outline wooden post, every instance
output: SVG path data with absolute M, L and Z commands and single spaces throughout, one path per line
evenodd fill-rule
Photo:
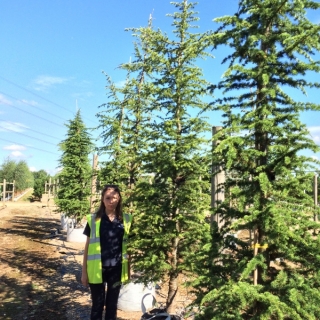
M 5 206 L 6 191 L 6 179 L 3 179 L 3 206 Z
M 90 212 L 92 212 L 94 208 L 94 202 L 96 194 L 96 185 L 97 177 L 96 172 L 98 161 L 98 155 L 93 154 L 92 172 L 91 187 L 90 205 Z
M 59 179 L 57 179 L 55 183 L 55 195 L 56 197 L 59 189 Z
M 51 178 L 50 176 L 49 180 L 48 193 L 49 198 L 51 194 Z
M 218 202 L 223 201 L 224 201 L 225 196 L 223 191 L 217 191 L 219 187 L 220 188 L 221 188 L 221 184 L 225 183 L 225 173 L 222 169 L 222 166 L 216 166 L 212 165 L 212 172 L 217 172 L 214 174 L 212 174 L 211 183 L 211 206 L 212 208 L 217 207 Z M 223 221 L 221 221 L 219 214 L 214 214 L 216 215 L 211 215 L 211 223 L 215 221 L 217 224 L 219 229 L 223 224 Z M 214 136 L 218 131 L 222 129 L 222 127 L 220 126 L 213 126 L 212 129 L 212 136 Z M 212 148 L 214 149 L 218 145 L 218 141 L 213 141 Z
M 3 195 L 2 191 L 3 187 L 3 183 L 0 183 L 0 195 L 3 199 L 2 195 Z
M 12 197 L 12 203 L 14 201 L 15 187 L 15 180 L 13 180 L 13 184 Z
M 48 193 L 47 206 L 48 208 L 50 206 L 50 202 L 51 188 L 51 176 L 49 179 Z

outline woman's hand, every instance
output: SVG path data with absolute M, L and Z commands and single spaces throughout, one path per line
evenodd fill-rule
M 85 245 L 83 257 L 82 271 L 81 278 L 81 282 L 86 288 L 88 285 L 88 279 L 87 266 L 87 262 L 88 250 L 90 239 L 88 236 Z
M 81 278 L 81 282 L 83 286 L 88 287 L 88 277 L 87 272 L 82 272 Z

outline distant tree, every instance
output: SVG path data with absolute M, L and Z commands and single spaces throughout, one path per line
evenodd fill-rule
M 6 179 L 6 183 L 11 183 L 15 182 L 15 189 L 17 192 L 25 190 L 25 189 L 33 187 L 34 181 L 32 173 L 29 168 L 27 164 L 24 160 L 17 162 L 9 158 L 7 158 L 1 166 L 0 173 L 0 180 Z
M 15 180 L 14 174 L 16 167 L 16 162 L 8 157 L 4 161 L 1 165 L 0 174 L 0 179 L 1 183 L 5 178 L 7 182 L 13 182 L 14 178 Z
M 16 166 L 16 162 L 8 157 L 4 161 L 1 165 L 0 174 L 0 183 L 3 183 L 4 179 L 6 180 L 6 183 L 13 183 L 14 179 L 14 174 Z M 6 184 L 6 188 L 4 188 L 8 191 L 12 191 L 13 189 L 13 185 L 10 185 Z M 1 194 L 3 190 L 3 186 L 1 186 Z
M 320 106 L 314 103 L 296 101 L 293 92 L 288 93 L 287 88 L 300 90 L 304 93 L 310 88 L 319 88 L 319 83 L 311 82 L 310 74 L 320 72 L 320 63 L 312 58 L 320 49 L 320 25 L 311 23 L 306 16 L 308 10 L 319 9 L 320 2 L 305 0 L 240 0 L 238 12 L 232 16 L 215 19 L 223 24 L 216 34 L 217 43 L 231 48 L 231 53 L 224 59 L 229 65 L 220 83 L 211 89 L 223 89 L 222 97 L 213 102 L 217 110 L 223 111 L 224 120 L 223 127 L 214 138 L 220 142 L 214 151 L 215 164 L 220 165 L 226 174 L 226 182 L 218 187 L 224 191 L 225 200 L 218 204 L 215 212 L 225 224 L 221 228 L 213 227 L 211 249 L 207 251 L 207 258 L 202 253 L 198 266 L 204 273 L 195 283 L 198 288 L 197 302 L 202 302 L 202 313 L 195 319 L 320 319 L 320 272 L 320 249 L 319 224 L 313 220 L 318 209 L 314 207 L 312 197 L 305 190 L 310 190 L 315 161 L 311 158 L 303 155 L 302 150 L 319 151 L 319 147 L 311 140 L 307 128 L 299 119 L 300 113 L 309 110 L 319 110 Z M 242 232 L 252 230 L 252 240 L 241 237 Z M 231 237 L 233 233 L 240 237 Z
M 73 120 L 70 120 L 66 126 L 68 129 L 65 140 L 62 141 L 59 145 L 62 151 L 62 155 L 59 161 L 59 163 L 62 169 L 58 174 L 59 184 L 57 194 L 55 201 L 59 211 L 63 213 L 67 216 L 75 218 L 79 223 L 84 215 L 90 212 L 91 177 L 92 171 L 89 156 L 92 151 L 93 147 L 90 136 L 83 121 L 79 110 Z
M 34 186 L 34 177 L 27 164 L 26 161 L 22 160 L 18 162 L 17 161 L 14 173 L 15 187 L 16 191 L 23 191 Z
M 38 199 L 40 200 L 42 196 L 45 192 L 45 183 L 50 180 L 50 175 L 44 170 L 38 170 L 40 171 L 33 172 L 34 180 L 33 196 Z

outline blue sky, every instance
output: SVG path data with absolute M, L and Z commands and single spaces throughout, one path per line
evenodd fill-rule
M 90 128 L 98 124 L 96 116 L 99 106 L 107 101 L 105 86 L 106 82 L 103 71 L 109 74 L 115 83 L 122 83 L 125 75 L 116 69 L 120 64 L 129 60 L 133 52 L 133 37 L 124 28 L 146 26 L 150 14 L 152 14 L 154 27 L 170 33 L 172 20 L 166 14 L 174 12 L 175 8 L 166 0 L 57 0 L 53 1 L 31 0 L 11 0 L 1 2 L 0 20 L 0 164 L 8 157 L 16 161 L 25 160 L 33 171 L 43 169 L 54 175 L 58 169 L 58 160 L 61 154 L 57 145 L 65 136 L 67 130 L 64 124 L 75 116 L 76 109 L 80 109 L 85 124 Z M 237 9 L 238 0 L 199 0 L 196 9 L 199 13 L 199 32 L 215 29 L 217 25 L 212 20 L 216 17 L 233 14 Z M 206 80 L 217 83 L 226 67 L 219 65 L 225 53 L 222 49 L 214 53 L 216 58 L 203 64 Z M 302 121 L 308 125 L 313 138 L 320 144 L 320 132 L 319 115 L 315 113 L 302 114 Z M 317 90 L 308 92 L 308 100 L 318 102 Z M 320 23 L 320 12 L 310 14 L 309 18 L 314 22 Z M 219 125 L 221 120 L 218 115 L 212 115 L 210 121 L 212 125 Z M 92 132 L 92 138 L 96 137 L 99 132 Z M 320 75 L 312 78 L 320 82 Z

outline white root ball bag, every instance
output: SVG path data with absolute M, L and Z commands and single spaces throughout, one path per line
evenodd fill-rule
M 84 227 L 79 228 L 75 228 L 75 224 L 74 220 L 70 219 L 69 218 L 67 225 L 67 242 L 77 242 L 82 243 L 86 242 L 87 237 L 83 234 L 84 228 Z
M 149 309 L 155 306 L 155 302 L 155 298 L 154 300 L 155 292 L 155 286 L 151 284 L 145 285 L 142 283 L 132 283 L 132 282 L 121 286 L 118 302 L 118 309 L 124 311 L 140 311 L 144 309 Z

